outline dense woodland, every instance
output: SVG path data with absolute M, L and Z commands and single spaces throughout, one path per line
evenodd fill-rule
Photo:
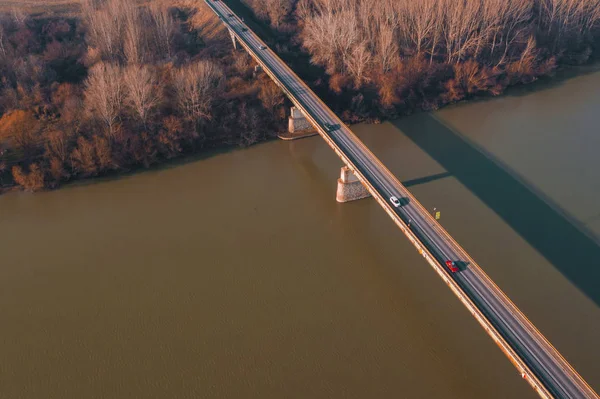
M 308 52 L 312 63 L 323 68 L 329 89 L 338 95 L 334 99 L 340 112 L 346 111 L 346 118 L 359 120 L 371 116 L 397 116 L 418 109 L 434 109 L 444 104 L 457 101 L 471 95 L 500 94 L 509 85 L 530 82 L 541 76 L 551 74 L 558 65 L 586 63 L 594 54 L 600 34 L 600 0 L 296 0 L 243 0 L 259 18 L 269 22 L 280 33 L 278 37 Z
M 148 166 L 184 153 L 225 145 L 249 145 L 281 129 L 283 124 L 283 96 L 265 76 L 253 76 L 253 65 L 248 54 L 233 51 L 225 33 L 210 39 L 195 29 L 193 21 L 202 9 L 165 7 L 157 1 L 138 6 L 136 0 L 82 0 L 81 14 L 74 18 L 33 18 L 16 10 L 0 17 L 0 187 L 20 186 L 30 190 L 56 186 L 70 179 L 124 171 L 141 166 Z
M 0 17 L 0 189 L 17 185 L 30 190 L 56 186 L 71 179 L 119 172 L 148 166 L 182 154 L 225 145 L 249 145 L 272 136 L 285 125 L 284 95 L 264 74 L 254 74 L 252 59 L 242 51 L 233 51 L 223 27 L 201 0 L 168 1 L 168 7 L 158 0 L 82 0 L 79 12 L 71 18 L 28 15 L 16 9 Z M 600 0 L 242 0 L 261 22 L 254 23 L 264 37 L 347 121 L 394 117 L 422 109 L 428 110 L 475 95 L 499 94 L 510 85 L 526 83 L 553 72 L 560 65 L 581 64 L 593 58 L 600 38 Z M 238 0 L 230 0 L 231 5 L 245 13 Z

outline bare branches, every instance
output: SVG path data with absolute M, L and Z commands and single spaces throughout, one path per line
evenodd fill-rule
M 11 10 L 11 15 L 13 20 L 16 25 L 16 26 L 20 28 L 24 26 L 27 20 L 28 16 L 21 8 L 17 7 L 13 7 Z
M 427 55 L 431 64 L 435 59 L 456 65 L 472 59 L 492 67 L 506 65 L 520 60 L 524 52 L 528 55 L 532 53 L 530 37 L 542 34 L 554 44 L 554 52 L 570 43 L 577 43 L 591 40 L 594 31 L 600 30 L 600 0 L 382 0 L 375 2 L 367 0 L 301 0 L 297 7 L 297 14 L 303 23 L 302 37 L 305 46 L 311 53 L 313 62 L 325 66 L 329 75 L 339 73 L 357 77 L 357 67 L 367 60 L 381 68 L 381 72 L 388 72 L 399 57 Z
M 353 78 L 355 83 L 355 87 L 359 88 L 365 80 L 365 74 L 370 63 L 372 59 L 372 56 L 368 48 L 368 45 L 366 41 L 364 41 L 357 45 L 346 60 L 346 64 L 348 71 Z
M 0 57 L 4 57 L 6 56 L 5 37 L 5 32 L 4 28 L 2 24 L 2 20 L 0 18 Z
M 149 8 L 150 16 L 155 26 L 154 35 L 156 42 L 158 45 L 158 50 L 170 58 L 171 56 L 171 46 L 175 30 L 175 22 L 167 7 L 162 4 L 154 3 Z
M 102 121 L 111 133 L 121 113 L 124 99 L 124 93 L 122 79 L 122 72 L 120 67 L 109 63 L 99 63 L 92 68 L 89 76 L 85 83 L 85 98 L 86 108 L 98 119 Z
M 250 6 L 258 17 L 262 19 L 269 19 L 271 23 L 275 28 L 279 28 L 289 15 L 293 8 L 294 0 L 244 0 L 244 2 Z
M 160 94 L 157 87 L 157 80 L 153 72 L 146 66 L 130 65 L 125 70 L 123 77 L 126 89 L 126 96 L 127 102 L 133 111 L 136 117 L 145 125 L 149 116 L 159 103 L 160 99 Z
M 211 115 L 210 111 L 212 103 L 214 99 L 214 95 L 221 85 L 224 79 L 223 73 L 217 65 L 207 61 L 201 61 L 181 68 L 174 74 L 174 84 L 176 92 L 178 105 L 181 111 L 189 121 L 197 121 L 201 119 L 210 119 Z
M 135 0 L 80 0 L 83 14 L 88 26 L 88 41 L 91 46 L 100 50 L 103 59 L 107 60 L 125 62 L 129 64 L 139 64 L 151 60 L 172 57 L 172 42 L 177 26 L 167 7 L 161 2 L 155 1 L 146 6 L 139 6 Z
M 88 25 L 88 39 L 91 45 L 99 49 L 105 59 L 117 59 L 123 53 L 123 44 L 121 39 L 123 30 L 123 20 L 122 15 L 119 10 L 119 2 L 116 0 L 108 0 L 104 3 L 98 4 L 100 1 L 90 0 L 81 0 L 81 6 L 84 17 Z
M 129 0 L 130 1 L 122 1 L 120 9 L 120 14 L 122 19 L 121 23 L 123 28 L 123 48 L 125 59 L 129 64 L 136 64 L 143 63 L 146 57 L 147 51 L 145 36 L 145 32 L 143 24 L 142 15 L 139 8 L 133 1 Z M 111 4 L 116 0 L 110 0 Z

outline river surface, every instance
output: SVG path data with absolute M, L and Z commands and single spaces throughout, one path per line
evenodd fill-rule
M 58 191 L 37 194 L 15 193 L 0 198 L 0 399 L 75 398 L 531 398 L 537 397 L 500 351 L 372 199 L 346 204 L 335 203 L 336 180 L 341 162 L 319 137 L 290 142 L 275 141 L 245 149 L 215 154 L 116 179 L 72 185 Z M 441 222 L 593 386 L 600 390 L 600 156 L 600 72 L 591 67 L 575 77 L 560 76 L 553 82 L 510 91 L 507 96 L 456 106 L 379 125 L 359 125 L 353 129 L 428 208 L 441 211 Z

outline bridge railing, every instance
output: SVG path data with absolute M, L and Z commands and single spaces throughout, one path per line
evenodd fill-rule
M 290 99 L 304 114 L 321 136 L 364 185 L 401 230 L 480 324 L 492 339 L 501 349 L 521 374 L 541 397 L 550 399 L 555 398 L 537 376 L 521 358 L 504 337 L 489 320 L 444 268 L 439 260 L 430 250 L 425 240 L 421 240 L 408 226 L 405 220 L 395 213 L 388 202 L 363 174 L 355 163 L 337 144 L 310 109 L 268 65 L 261 54 L 255 50 L 246 40 L 210 3 L 211 0 L 204 0 L 221 19 L 243 47 L 254 57 L 256 61 Z M 501 297 L 528 330 L 535 337 L 560 360 L 561 366 L 565 371 L 574 376 L 592 392 L 594 391 L 559 352 L 480 267 L 474 260 L 432 216 L 422 205 L 352 131 L 348 126 L 342 122 L 319 97 L 315 95 L 302 79 L 282 61 L 282 66 L 289 75 L 308 92 L 313 94 L 314 98 L 333 118 L 338 120 L 341 127 L 345 132 L 378 167 L 390 180 L 403 189 L 404 193 L 420 211 L 439 235 L 450 241 L 463 257 L 469 261 L 469 265 L 478 276 Z M 263 41 L 257 38 L 259 42 L 272 52 Z M 234 13 L 225 5 L 229 12 Z

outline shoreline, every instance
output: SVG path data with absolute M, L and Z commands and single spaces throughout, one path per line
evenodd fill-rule
M 147 168 L 142 165 L 137 165 L 125 170 L 113 171 L 95 176 L 83 177 L 70 180 L 56 187 L 48 187 L 37 191 L 47 192 L 83 184 L 91 184 L 113 180 L 147 171 L 154 171 L 177 166 L 179 164 L 194 162 L 223 153 L 234 151 L 277 140 L 292 141 L 297 139 L 306 138 L 318 135 L 317 131 L 291 138 L 288 132 L 281 133 L 265 134 L 265 138 L 257 141 L 247 146 L 240 146 L 239 144 L 221 143 L 196 151 L 184 152 L 174 158 L 161 160 Z M 577 66 L 564 66 L 556 70 L 555 76 L 542 78 L 528 84 L 521 84 L 510 86 L 501 94 L 497 96 L 475 96 L 456 102 L 447 104 L 436 110 L 415 110 L 410 113 L 394 118 L 365 118 L 356 122 L 348 123 L 350 127 L 357 124 L 378 124 L 395 121 L 411 115 L 433 112 L 447 108 L 488 101 L 508 96 L 518 96 L 550 89 L 570 79 L 592 73 L 600 72 L 600 63 L 596 62 L 587 65 Z M 0 196 L 21 191 L 27 191 L 16 185 L 5 187 L 0 187 Z

